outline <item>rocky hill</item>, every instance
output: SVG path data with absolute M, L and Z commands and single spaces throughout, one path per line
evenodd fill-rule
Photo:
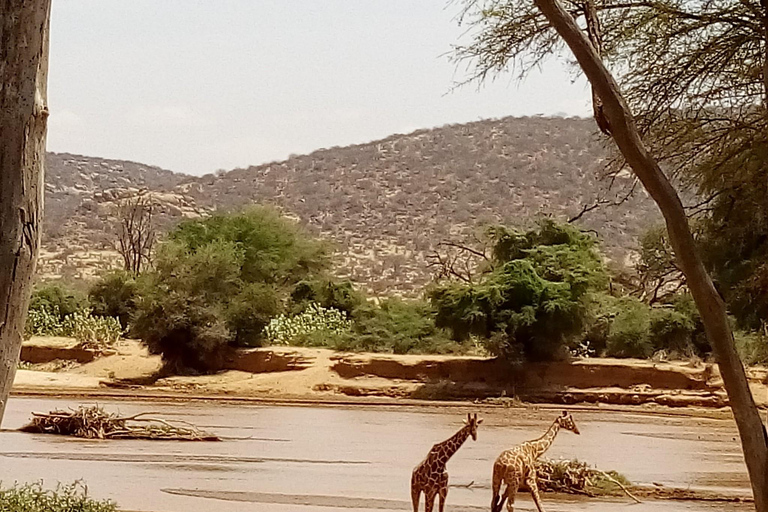
M 298 217 L 315 231 L 335 241 L 342 257 L 336 272 L 367 286 L 376 293 L 413 293 L 431 279 L 426 258 L 442 240 L 464 241 L 486 224 L 497 222 L 523 224 L 541 214 L 565 219 L 579 213 L 584 205 L 592 204 L 607 184 L 600 179 L 607 153 L 590 120 L 554 118 L 507 118 L 418 131 L 360 145 L 324 149 L 283 161 L 201 177 L 193 177 L 135 163 L 59 154 L 50 154 L 46 190 L 47 215 L 43 272 L 48 275 L 85 276 L 110 263 L 108 204 L 142 187 L 157 192 L 163 203 L 162 222 L 165 227 L 183 218 L 215 209 L 231 209 L 255 202 L 272 204 Z M 640 231 L 659 218 L 652 201 L 641 190 L 623 205 L 602 207 L 584 215 L 579 224 L 600 234 L 608 256 L 619 264 L 624 263 Z M 626 189 L 632 181 L 629 175 L 619 177 L 609 198 Z M 86 272 L 76 256 L 81 253 L 98 254 L 96 263 L 88 259 Z

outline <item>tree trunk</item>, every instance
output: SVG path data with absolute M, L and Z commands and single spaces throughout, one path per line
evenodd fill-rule
M 47 85 L 49 24 L 51 0 L 0 0 L 0 423 L 2 418 L 13 381 L 19 356 L 31 287 L 40 241 L 43 200 L 43 183 L 47 117 Z
M 557 0 L 534 0 L 537 6 L 572 50 L 580 66 L 603 102 L 603 107 L 611 127 L 611 134 L 625 159 L 659 207 L 665 219 L 671 243 L 703 321 L 709 341 L 713 347 L 741 438 L 744 455 L 749 473 L 757 512 L 768 512 L 768 436 L 753 399 L 743 366 L 736 352 L 723 300 L 714 287 L 697 251 L 684 209 L 678 195 L 652 155 L 648 151 L 637 131 L 633 116 L 622 95 L 617 84 L 588 40 L 576 23 Z

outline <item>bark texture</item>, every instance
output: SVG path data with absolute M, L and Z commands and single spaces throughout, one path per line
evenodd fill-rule
M 0 424 L 2 419 L 18 361 L 31 289 L 31 283 L 39 250 L 43 205 L 43 186 L 47 117 L 47 85 L 49 26 L 51 0 L 0 0 Z
M 634 119 L 614 79 L 589 41 L 573 19 L 557 0 L 534 0 L 537 6 L 568 45 L 603 103 L 603 108 L 611 127 L 611 134 L 625 159 L 659 207 L 665 219 L 671 242 L 690 290 L 703 319 L 708 338 L 712 344 L 738 428 L 758 512 L 768 512 L 768 437 L 750 390 L 743 365 L 736 352 L 723 300 L 715 288 L 697 252 L 684 209 L 677 193 L 639 136 Z

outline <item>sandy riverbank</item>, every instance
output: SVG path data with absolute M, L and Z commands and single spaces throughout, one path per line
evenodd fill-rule
M 213 375 L 160 377 L 161 359 L 151 355 L 135 340 L 121 340 L 114 353 L 90 359 L 70 340 L 59 338 L 34 338 L 25 344 L 21 357 L 32 365 L 17 372 L 13 392 L 18 395 L 102 395 L 144 394 L 150 396 L 184 396 L 328 401 L 457 400 L 480 400 L 489 403 L 507 404 L 513 396 L 530 402 L 568 404 L 591 404 L 721 408 L 728 405 L 716 365 L 681 362 L 655 362 L 636 360 L 588 359 L 565 363 L 531 364 L 513 370 L 495 360 L 474 357 L 339 353 L 328 350 L 296 347 L 274 347 L 238 351 L 229 358 L 226 370 Z M 749 373 L 754 396 L 760 406 L 768 408 L 768 370 L 754 367 Z

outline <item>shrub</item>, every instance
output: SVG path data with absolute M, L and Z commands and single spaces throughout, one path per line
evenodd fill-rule
M 390 298 L 381 301 L 379 305 L 367 303 L 356 310 L 353 316 L 353 324 L 350 333 L 338 341 L 336 348 L 340 350 L 386 352 L 399 354 L 414 353 L 450 353 L 462 351 L 462 346 L 451 339 L 446 331 L 437 327 L 435 320 L 435 313 L 429 304 L 418 300 L 407 301 L 396 298 Z
M 244 286 L 242 290 L 236 296 L 231 299 L 227 305 L 225 314 L 229 328 L 234 331 L 234 343 L 243 346 L 257 346 L 261 344 L 264 330 L 271 320 L 279 313 L 281 305 L 275 289 L 270 286 L 258 283 L 252 283 Z
M 124 270 L 116 270 L 101 276 L 91 287 L 88 294 L 89 304 L 94 315 L 108 317 L 114 317 L 118 319 L 123 330 L 127 329 L 130 320 L 135 312 L 138 289 L 134 276 Z
M 661 308 L 652 308 L 650 317 L 649 334 L 654 349 L 667 351 L 674 354 L 689 356 L 696 352 L 692 340 L 692 336 L 696 327 L 694 321 L 686 315 L 671 308 L 663 307 Z
M 303 280 L 296 285 L 291 293 L 291 309 L 293 313 L 298 313 L 304 310 L 312 303 L 316 303 L 325 308 L 333 308 L 351 315 L 355 310 L 363 305 L 366 300 L 364 295 L 355 289 L 353 284 L 349 281 L 339 282 L 327 279 Z
M 68 485 L 59 484 L 55 490 L 45 490 L 40 483 L 18 485 L 8 488 L 0 488 L 0 512 L 117 512 L 117 507 L 112 501 L 98 501 L 88 497 L 87 488 L 81 481 Z
M 29 309 L 36 311 L 45 310 L 52 314 L 57 314 L 61 320 L 66 316 L 70 315 L 87 307 L 87 298 L 82 294 L 74 290 L 66 288 L 61 284 L 44 284 L 34 288 L 31 296 Z
M 314 333 L 320 333 L 328 335 L 341 335 L 350 329 L 351 323 L 344 312 L 337 309 L 323 307 L 316 303 L 310 303 L 306 310 L 296 315 L 290 316 L 283 315 L 273 318 L 265 330 L 265 335 L 270 343 L 286 345 L 301 337 Z
M 52 309 L 44 308 L 34 309 L 30 308 L 28 314 L 25 326 L 25 336 L 27 339 L 32 336 L 61 336 L 61 323 L 62 319 L 57 307 L 55 305 Z
M 610 357 L 629 357 L 646 358 L 651 356 L 655 349 L 650 337 L 650 308 L 644 303 L 636 299 L 628 297 L 622 297 L 616 303 L 617 312 L 611 323 L 606 345 L 606 355 Z
M 329 267 L 328 248 L 326 244 L 311 237 L 296 223 L 283 216 L 272 208 L 254 206 L 237 213 L 223 214 L 216 214 L 208 218 L 184 221 L 170 233 L 169 238 L 193 253 L 208 245 L 217 242 L 235 243 L 242 251 L 242 260 L 239 277 L 246 283 L 262 282 L 283 285 L 296 283 L 304 279 L 310 278 Z
M 42 309 L 30 310 L 25 327 L 25 336 L 61 336 L 75 338 L 84 348 L 106 348 L 112 346 L 119 339 L 123 332 L 119 322 L 116 318 L 94 316 L 89 309 L 80 310 L 61 318 L 58 311 L 54 305 L 55 310 Z
M 763 333 L 757 332 L 734 331 L 734 339 L 737 350 L 743 362 L 749 365 L 763 365 L 768 364 L 768 339 Z
M 90 310 L 83 310 L 72 314 L 65 317 L 61 324 L 61 329 L 62 335 L 75 338 L 84 348 L 102 349 L 113 346 L 119 339 L 123 332 L 123 330 L 118 319 L 114 317 L 106 317 L 94 316 Z

